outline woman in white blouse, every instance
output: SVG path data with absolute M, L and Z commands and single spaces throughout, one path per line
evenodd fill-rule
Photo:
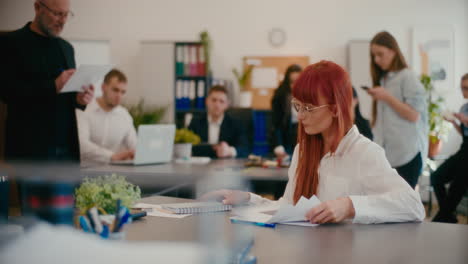
M 295 205 L 301 196 L 310 197 L 315 194 L 323 203 L 309 210 L 304 217 L 313 223 L 321 223 L 340 222 L 347 219 L 352 219 L 354 223 L 362 223 L 366 224 L 388 222 L 421 221 L 426 215 L 419 195 L 391 167 L 382 148 L 361 135 L 353 124 L 351 114 L 352 90 L 348 75 L 339 65 L 328 61 L 322 61 L 306 68 L 294 85 L 292 104 L 298 112 L 299 127 L 298 136 L 298 143 L 294 151 L 292 162 L 288 172 L 289 180 L 284 194 L 280 201 Z M 216 199 L 226 204 L 237 204 L 246 202 L 257 203 L 272 202 L 252 193 L 230 190 L 218 190 L 204 195 L 201 199 Z

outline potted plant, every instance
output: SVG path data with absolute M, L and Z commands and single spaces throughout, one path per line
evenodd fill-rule
M 141 192 L 139 187 L 127 182 L 124 176 L 123 176 L 113 174 L 111 175 L 100 176 L 95 178 L 85 178 L 83 182 L 75 191 L 75 202 L 76 207 L 80 212 L 82 214 L 90 208 L 95 206 L 103 210 L 108 214 L 114 214 L 117 208 L 117 200 L 121 199 L 121 205 L 130 208 L 137 200 L 141 199 Z
M 239 86 L 240 91 L 239 106 L 242 107 L 251 107 L 252 101 L 252 92 L 248 91 L 246 86 L 249 79 L 254 66 L 252 65 L 247 66 L 249 67 L 244 68 L 243 72 L 241 74 L 237 69 L 233 68 L 232 71 L 235 76 Z
M 439 154 L 442 147 L 442 141 L 446 140 L 450 127 L 449 122 L 445 121 L 442 114 L 443 110 L 444 99 L 442 97 L 434 95 L 434 87 L 430 76 L 422 74 L 420 80 L 429 96 L 428 101 L 429 143 L 429 158 L 433 158 Z
M 140 99 L 137 105 L 129 106 L 125 107 L 128 109 L 129 113 L 132 117 L 135 128 L 138 129 L 139 125 L 146 124 L 155 124 L 159 123 L 164 116 L 166 112 L 167 107 L 145 107 L 144 103 L 144 99 Z
M 212 41 L 209 35 L 208 31 L 204 31 L 200 33 L 200 42 L 202 43 L 205 60 L 205 71 L 208 76 L 212 76 L 211 75 L 210 54 L 212 45 Z
M 199 136 L 190 130 L 185 128 L 181 128 L 183 129 L 177 129 L 176 132 L 174 143 L 174 158 L 179 159 L 190 159 L 192 151 L 192 145 L 196 145 L 200 143 L 201 140 Z

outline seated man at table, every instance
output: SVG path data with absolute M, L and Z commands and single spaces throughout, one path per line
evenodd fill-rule
M 207 115 L 200 118 L 193 118 L 188 128 L 201 137 L 202 144 L 193 147 L 193 156 L 209 156 L 215 158 L 226 158 L 245 157 L 247 154 L 247 138 L 244 129 L 245 126 L 225 112 L 229 106 L 228 92 L 224 86 L 217 85 L 211 88 L 206 99 Z
M 132 159 L 134 154 L 137 138 L 135 129 L 133 125 L 133 120 L 128 111 L 120 105 L 121 101 L 127 90 L 127 77 L 120 71 L 114 68 L 105 77 L 102 86 L 102 96 L 92 101 L 84 112 L 78 111 L 78 121 L 81 157 L 81 161 L 85 163 L 107 163 L 113 161 Z

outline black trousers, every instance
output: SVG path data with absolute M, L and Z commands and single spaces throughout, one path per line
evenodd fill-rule
M 431 183 L 438 201 L 440 209 L 438 216 L 442 220 L 452 217 L 455 210 L 459 202 L 460 202 L 468 187 L 468 144 L 467 144 L 461 148 L 461 149 L 442 164 L 436 171 L 431 174 Z M 445 185 L 450 182 L 450 185 L 447 192 Z
M 410 186 L 414 189 L 417 183 L 418 183 L 418 179 L 422 171 L 422 164 L 423 166 L 422 160 L 421 153 L 418 153 L 412 160 L 405 164 L 401 166 L 395 168 L 400 176 L 401 176 L 407 181 Z

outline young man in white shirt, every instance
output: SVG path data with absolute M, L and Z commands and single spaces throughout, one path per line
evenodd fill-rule
M 102 86 L 102 96 L 92 101 L 84 112 L 79 111 L 78 116 L 78 122 L 80 143 L 81 161 L 85 163 L 95 163 L 97 162 L 106 163 L 113 161 L 132 159 L 134 155 L 137 137 L 132 118 L 126 109 L 120 105 L 123 97 L 127 90 L 127 77 L 120 71 L 114 68 L 105 77 Z

